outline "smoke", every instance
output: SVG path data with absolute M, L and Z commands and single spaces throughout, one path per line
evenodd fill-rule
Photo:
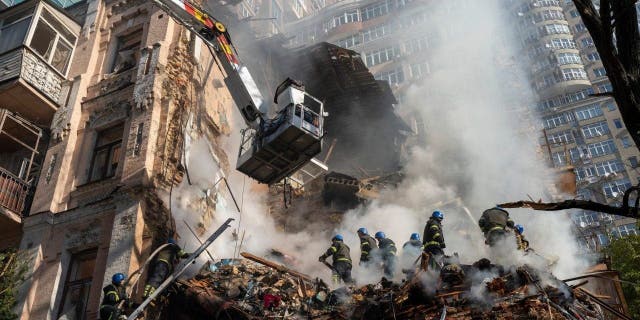
M 274 248 L 296 257 L 297 270 L 329 280 L 330 271 L 316 261 L 327 248 L 334 233 L 341 233 L 350 247 L 354 262 L 353 275 L 360 284 L 377 282 L 382 274 L 379 269 L 358 267 L 359 240 L 355 232 L 359 227 L 366 227 L 372 232 L 380 230 L 396 242 L 400 255 L 402 245 L 413 231 L 421 234 L 428 217 L 433 210 L 439 209 L 445 213 L 444 228 L 447 254 L 458 253 L 462 263 L 469 264 L 484 257 L 506 265 L 527 263 L 543 269 L 553 262 L 552 271 L 559 277 L 582 272 L 587 263 L 577 257 L 578 248 L 571 232 L 571 221 L 565 213 L 539 213 L 526 210 L 510 210 L 512 219 L 525 226 L 525 235 L 537 253 L 525 257 L 515 249 L 515 239 L 510 239 L 498 250 L 489 250 L 476 223 L 483 210 L 502 202 L 524 199 L 529 195 L 536 199 L 546 197 L 546 188 L 553 180 L 536 153 L 536 132 L 525 132 L 532 124 L 520 116 L 535 100 L 522 71 L 525 61 L 515 47 L 519 42 L 510 32 L 515 24 L 508 21 L 508 15 L 500 1 L 435 1 L 431 3 L 424 34 L 438 33 L 425 54 L 432 70 L 422 83 L 409 87 L 398 111 L 404 114 L 418 114 L 425 123 L 425 144 L 415 146 L 410 150 L 404 169 L 406 178 L 397 189 L 386 191 L 378 200 L 346 213 L 341 223 L 332 230 L 317 228 L 317 221 L 309 221 L 309 228 L 297 233 L 283 232 L 270 216 L 266 201 L 266 188 L 258 185 L 232 168 L 222 171 L 211 147 L 203 140 L 192 142 L 187 160 L 193 185 L 182 184 L 173 191 L 175 199 L 172 208 L 179 232 L 183 238 L 192 237 L 179 220 L 194 216 L 193 203 L 198 203 L 200 212 L 206 211 L 206 206 L 214 206 L 215 212 L 209 221 L 188 221 L 192 225 L 200 224 L 207 229 L 206 236 L 229 217 L 236 219 L 233 224 L 234 232 L 226 232 L 209 248 L 216 258 L 237 256 L 241 250 L 265 256 Z M 240 140 L 238 129 L 243 127 L 238 114 L 233 112 L 234 133 L 224 141 L 224 148 L 233 167 Z M 242 212 L 238 213 L 222 181 L 213 186 L 225 173 Z M 197 243 L 190 239 L 186 246 L 195 247 Z M 402 277 L 399 266 L 396 271 L 396 280 Z M 408 264 L 406 259 L 399 262 L 402 267 Z

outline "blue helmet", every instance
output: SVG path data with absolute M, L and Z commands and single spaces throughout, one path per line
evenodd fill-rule
M 524 232 L 524 227 L 522 225 L 518 224 L 514 226 L 516 227 L 515 228 L 518 233 L 521 234 Z
M 444 217 L 444 214 L 441 212 L 437 210 L 435 211 L 433 211 L 432 216 L 434 218 L 441 219 L 441 221 Z
M 336 234 L 333 238 L 332 240 L 337 241 L 342 241 L 344 240 L 342 235 L 340 234 Z
M 378 239 L 385 239 L 386 237 L 385 233 L 381 231 L 379 231 L 375 233 L 375 238 Z
M 171 237 L 170 236 L 167 240 L 167 243 L 170 244 L 176 244 L 175 239 Z
M 112 283 L 115 285 L 120 285 L 122 282 L 126 277 L 123 273 L 115 273 L 112 277 Z
M 410 237 L 410 240 L 420 240 L 420 235 L 417 233 L 412 233 Z
M 364 227 L 362 227 L 358 229 L 357 232 L 361 234 L 367 235 L 368 234 L 368 230 Z

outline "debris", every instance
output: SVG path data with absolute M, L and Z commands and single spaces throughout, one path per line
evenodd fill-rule
M 416 270 L 413 277 L 401 283 L 392 282 L 384 278 L 378 283 L 358 287 L 352 286 L 342 287 L 332 291 L 324 282 L 260 257 L 247 253 L 241 253 L 246 259 L 226 259 L 213 263 L 209 262 L 194 278 L 176 282 L 162 313 L 165 318 L 216 319 L 374 319 L 582 319 L 586 320 L 605 319 L 600 301 L 582 289 L 574 289 L 550 274 L 536 270 L 526 265 L 508 269 L 501 266 L 493 265 L 486 259 L 473 265 L 457 264 L 442 272 Z M 489 274 L 488 270 L 499 271 L 491 277 L 478 280 L 477 274 Z

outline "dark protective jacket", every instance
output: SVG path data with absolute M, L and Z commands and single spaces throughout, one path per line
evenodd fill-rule
M 179 246 L 174 244 L 175 245 L 170 245 L 162 249 L 157 255 L 155 259 L 157 262 L 161 261 L 166 263 L 172 271 L 173 265 L 178 262 L 178 258 L 182 259 L 187 257 L 190 255 L 183 251 Z
M 360 246 L 361 252 L 360 261 L 362 262 L 369 261 L 371 256 L 372 251 L 377 248 L 376 244 L 375 239 L 369 235 L 365 235 L 361 237 L 360 238 Z
M 441 223 L 439 219 L 431 217 L 427 222 L 423 234 L 423 244 L 425 248 L 432 246 L 440 247 L 441 248 L 445 248 L 445 242 L 442 229 Z
M 494 230 L 503 230 L 507 227 L 514 228 L 514 223 L 509 217 L 509 213 L 505 210 L 496 208 L 492 208 L 484 211 L 479 221 L 479 225 L 482 231 L 486 234 Z
M 323 256 L 325 258 L 331 256 L 333 257 L 333 262 L 334 266 L 337 262 L 346 262 L 351 264 L 350 252 L 350 248 L 345 244 L 341 241 L 333 241 L 332 246 L 328 249 Z
M 109 284 L 103 288 L 104 297 L 101 305 L 107 305 L 116 306 L 121 301 L 126 298 L 125 286 L 116 286 L 113 284 Z
M 394 242 L 390 239 L 388 238 L 384 238 L 386 239 L 379 239 L 378 242 L 378 247 L 381 251 L 382 256 L 384 257 L 391 256 L 395 256 L 397 252 L 397 249 Z

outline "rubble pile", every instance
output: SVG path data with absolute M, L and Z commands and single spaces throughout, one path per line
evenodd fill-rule
M 357 287 L 341 287 L 332 291 L 321 279 L 315 279 L 272 262 L 252 255 L 243 253 L 249 259 L 227 259 L 205 265 L 201 271 L 191 279 L 177 281 L 162 311 L 162 318 L 171 319 L 395 319 L 605 319 L 601 306 L 587 291 L 569 286 L 548 273 L 540 272 L 526 265 L 505 271 L 502 267 L 494 265 L 484 259 L 472 265 L 448 264 L 439 272 L 418 270 L 400 284 L 383 278 L 378 283 Z

